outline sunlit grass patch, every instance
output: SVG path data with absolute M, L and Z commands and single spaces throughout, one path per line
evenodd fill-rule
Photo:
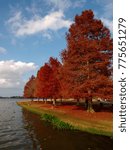
M 73 126 L 68 123 L 61 121 L 60 119 L 53 115 L 49 114 L 46 114 L 46 113 L 42 115 L 41 118 L 43 120 L 47 122 L 48 122 L 54 126 L 52 127 L 59 129 L 64 130 L 68 129 L 66 130 L 72 130 L 75 128 Z
M 42 120 L 46 121 L 47 124 L 52 124 L 53 128 L 64 130 L 68 129 L 71 130 L 78 130 L 83 131 L 94 134 L 103 135 L 111 137 L 113 136 L 112 127 L 112 120 L 108 119 L 109 120 L 105 119 L 106 120 L 95 118 L 96 119 L 92 119 L 93 115 L 95 117 L 96 112 L 93 114 L 91 114 L 91 118 L 88 114 L 89 118 L 86 117 L 86 119 L 77 117 L 77 116 L 70 114 L 72 115 L 66 113 L 65 110 L 55 109 L 54 109 L 50 107 L 44 107 L 44 104 L 41 105 L 41 104 L 26 102 L 18 102 L 17 104 L 33 113 L 37 114 L 40 116 L 42 116 Z

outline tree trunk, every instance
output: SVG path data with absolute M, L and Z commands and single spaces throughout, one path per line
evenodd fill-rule
M 101 101 L 100 103 L 100 111 L 101 111 L 103 107 L 103 103 Z
M 56 99 L 53 99 L 53 106 L 56 106 Z
M 94 112 L 93 105 L 92 107 L 92 102 L 91 89 L 89 89 L 88 92 L 89 96 L 88 101 L 87 112 L 92 112 L 90 113 Z M 88 81 L 90 78 L 90 74 L 89 65 L 89 61 L 87 61 L 88 75 Z
M 93 113 L 94 111 L 92 104 L 92 99 L 91 99 L 87 101 L 89 102 L 88 103 L 87 112 L 89 112 Z
M 77 98 L 77 102 L 76 105 L 79 106 L 80 102 L 79 98 Z
M 60 103 L 62 106 L 62 97 Z
M 86 97 L 85 102 L 85 107 L 87 110 L 88 106 L 88 99 Z
M 45 100 L 45 105 L 47 102 L 47 98 L 43 99 Z

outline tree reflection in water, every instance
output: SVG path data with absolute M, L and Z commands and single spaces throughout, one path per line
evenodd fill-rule
M 109 138 L 109 137 L 94 135 L 91 134 L 78 131 L 63 131 L 57 130 L 52 128 L 52 126 L 40 120 L 40 118 L 38 115 L 31 113 L 28 111 L 24 109 L 23 108 L 23 113 L 24 127 L 27 130 L 30 137 L 33 143 L 33 149 L 36 150 L 105 150 L 112 150 L 113 148 L 113 144 L 112 139 Z

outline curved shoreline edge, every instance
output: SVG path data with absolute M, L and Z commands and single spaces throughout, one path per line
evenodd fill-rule
M 39 108 L 34 105 L 32 105 L 31 106 L 30 101 L 20 101 L 22 102 L 17 102 L 17 106 L 18 105 L 27 110 L 40 116 L 43 116 L 44 114 L 48 114 L 56 117 L 61 120 L 61 121 L 71 125 L 75 128 L 74 129 L 81 131 L 86 132 L 93 134 L 105 136 L 111 137 L 111 139 L 113 135 L 112 130 L 112 129 L 107 130 L 108 125 L 112 124 L 110 123 L 112 122 L 107 121 L 109 122 L 102 121 L 98 122 L 99 121 L 94 122 L 96 123 L 95 125 L 93 121 L 89 120 L 91 121 L 85 121 L 81 119 L 78 119 L 62 112 L 63 111 L 55 111 L 54 109 L 50 109 L 52 110 L 42 107 L 44 108 Z M 44 106 L 44 103 L 43 104 Z

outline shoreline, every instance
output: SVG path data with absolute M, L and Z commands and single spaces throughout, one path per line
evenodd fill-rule
M 50 104 L 46 104 L 43 102 L 37 102 L 25 101 L 21 101 L 16 103 L 18 104 L 18 105 L 27 110 L 31 112 L 41 116 L 45 114 L 53 115 L 62 121 L 71 125 L 77 130 L 94 134 L 108 136 L 108 137 L 112 137 L 112 113 L 107 113 L 108 112 L 101 113 L 103 112 L 88 113 L 84 110 L 80 110 L 76 109 L 76 106 L 53 106 Z M 106 117 L 102 116 L 105 114 L 108 116 Z

